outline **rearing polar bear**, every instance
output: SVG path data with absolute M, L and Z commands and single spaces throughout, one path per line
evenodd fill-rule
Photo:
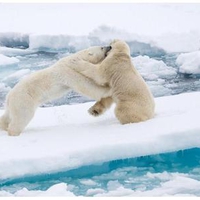
M 100 64 L 96 65 L 91 64 L 84 68 L 80 65 L 75 69 L 82 74 L 93 80 L 100 85 L 108 85 L 111 89 L 111 97 L 103 98 L 93 106 L 89 110 L 90 114 L 97 116 L 101 114 L 110 107 L 113 101 L 116 103 L 115 114 L 119 121 L 123 124 L 145 121 L 153 117 L 154 116 L 155 104 L 153 96 L 147 85 L 142 77 L 133 65 L 131 61 L 130 50 L 128 45 L 124 41 L 118 40 L 114 40 L 111 44 L 112 49 L 108 53 L 107 58 L 103 60 Z
M 103 61 L 111 47 L 96 47 L 98 46 L 86 49 L 64 58 L 60 60 L 56 63 L 50 67 L 36 72 L 30 75 L 19 82 L 9 93 L 6 98 L 6 109 L 4 114 L 0 118 L 0 128 L 6 130 L 10 136 L 16 136 L 20 134 L 24 129 L 33 117 L 36 110 L 39 105 L 46 102 L 60 97 L 67 93 L 70 88 L 95 100 L 99 101 L 103 97 L 109 96 L 110 87 L 100 86 L 90 79 L 73 70 L 71 66 L 76 69 L 77 63 L 83 67 L 83 68 L 87 67 L 88 63 L 97 64 Z

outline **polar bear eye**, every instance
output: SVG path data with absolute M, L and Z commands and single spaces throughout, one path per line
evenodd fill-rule
M 105 48 L 101 47 L 101 51 L 102 50 Z

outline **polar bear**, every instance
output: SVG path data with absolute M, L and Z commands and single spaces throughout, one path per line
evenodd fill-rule
M 112 97 L 103 98 L 99 101 L 93 106 L 89 110 L 90 114 L 97 116 L 101 114 L 110 107 L 114 100 L 115 104 L 116 102 L 115 114 L 121 124 L 125 124 L 130 123 L 139 122 L 147 120 L 154 116 L 155 104 L 153 96 L 144 80 L 132 64 L 131 59 L 129 46 L 123 41 L 119 40 L 114 40 L 111 44 L 112 50 L 108 52 L 107 58 L 100 64 L 95 66 L 91 64 L 84 68 L 80 65 L 76 69 L 82 74 L 94 80 L 97 84 L 102 85 L 108 85 L 111 89 Z
M 0 128 L 8 131 L 9 136 L 16 136 L 20 134 L 24 129 L 33 117 L 37 107 L 43 103 L 60 97 L 67 93 L 71 89 L 72 89 L 97 101 L 98 101 L 103 97 L 109 96 L 110 88 L 98 85 L 90 79 L 73 70 L 72 68 L 76 68 L 79 63 L 83 68 L 87 67 L 88 63 L 97 64 L 103 61 L 111 47 L 101 47 L 95 46 L 81 51 L 67 57 L 63 58 L 53 65 L 51 67 L 35 72 L 22 80 L 9 92 L 6 98 L 6 108 L 5 113 L 1 116 L 0 121 Z

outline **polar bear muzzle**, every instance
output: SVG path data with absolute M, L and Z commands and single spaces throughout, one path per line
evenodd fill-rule
M 107 46 L 102 48 L 105 48 L 105 54 L 107 57 L 107 53 L 113 48 L 110 46 Z

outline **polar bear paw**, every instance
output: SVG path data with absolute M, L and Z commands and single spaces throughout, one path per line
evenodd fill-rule
M 96 117 L 104 113 L 105 109 L 104 106 L 103 106 L 100 104 L 96 104 L 93 106 L 88 110 L 89 114 L 91 114 L 91 115 Z
M 108 98 L 103 98 L 99 101 L 94 104 L 88 111 L 91 115 L 95 116 L 95 117 L 100 115 L 102 114 L 112 105 L 113 101 L 112 97 L 106 97 Z
M 90 108 L 88 111 L 90 115 L 91 113 L 91 115 L 96 117 L 102 114 L 101 112 L 103 112 L 99 109 Z

